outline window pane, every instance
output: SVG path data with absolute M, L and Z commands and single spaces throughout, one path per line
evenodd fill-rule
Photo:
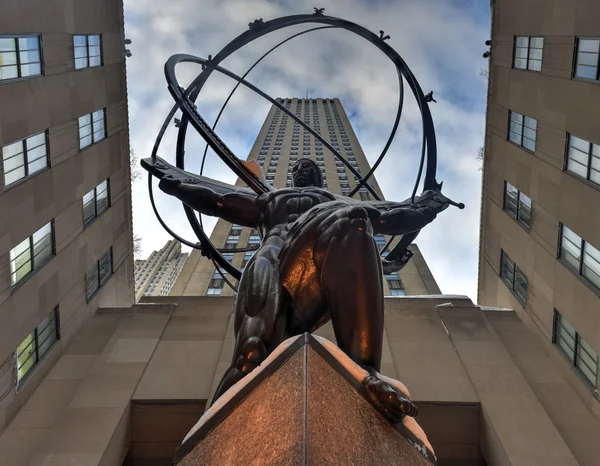
M 16 43 L 14 38 L 0 38 L 0 52 L 7 51 L 15 51 L 16 49 Z
M 531 37 L 530 40 L 530 44 L 531 48 L 535 48 L 539 49 L 543 48 L 543 44 L 544 38 L 542 37 Z
M 524 47 L 517 47 L 515 51 L 515 57 L 518 59 L 525 59 L 525 62 L 528 57 L 528 49 Z
M 54 251 L 53 252 L 52 230 L 51 223 L 49 223 L 33 234 L 33 256 L 34 254 L 33 263 L 35 268 L 39 267 L 45 260 L 53 255 Z
M 74 35 L 73 38 L 74 46 L 86 46 L 86 36 L 84 35 Z
M 577 55 L 577 64 L 580 65 L 587 65 L 592 67 L 596 67 L 598 63 L 598 54 L 593 53 L 579 52 Z
M 98 57 L 90 57 L 89 60 L 89 66 L 92 67 L 100 66 L 101 64 L 101 57 L 97 56 Z
M 32 50 L 39 49 L 39 37 L 37 36 L 31 36 L 27 37 L 21 38 L 18 39 L 19 45 L 19 49 L 22 50 Z
M 74 56 L 76 59 L 87 58 L 88 54 L 87 50 L 88 50 L 86 46 L 77 46 L 75 47 L 74 48 Z
M 5 65 L 3 66 L 12 65 L 16 65 L 17 63 L 17 56 L 16 52 L 0 52 L 0 65 Z
M 536 48 L 532 48 L 529 53 L 529 57 L 530 59 L 534 59 L 539 61 L 543 60 L 542 59 L 543 52 L 542 49 Z
M 90 46 L 95 46 L 100 44 L 100 36 L 98 35 L 89 35 L 88 38 L 88 42 Z
M 522 146 L 533 152 L 535 151 L 535 140 L 532 140 L 527 138 L 523 138 Z
M 514 282 L 514 264 L 508 255 L 502 251 L 501 262 L 501 276 L 511 287 Z
M 41 68 L 40 64 L 30 64 L 26 65 L 21 65 L 21 75 L 24 77 L 39 75 L 41 74 Z
M 598 250 L 589 243 L 586 242 L 584 246 L 583 267 L 582 274 L 589 280 L 600 290 L 600 251 Z
M 576 77 L 577 77 L 588 79 L 596 79 L 597 73 L 597 69 L 598 68 L 585 65 L 577 65 L 576 70 Z
M 80 140 L 80 149 L 82 149 L 92 144 L 92 136 L 90 135 L 88 136 L 82 137 Z
M 531 215 L 532 203 L 530 198 L 522 193 L 519 193 L 519 220 L 526 224 L 527 226 L 531 226 Z
M 101 286 L 106 282 L 112 273 L 112 257 L 110 249 L 100 260 L 99 266 L 100 268 L 100 273 L 99 277 L 100 285 Z
M 38 50 L 31 50 L 27 51 L 24 51 L 20 52 L 20 60 L 21 64 L 25 64 L 38 63 L 40 62 L 40 55 Z
M 97 209 L 98 214 L 107 209 L 109 205 L 108 194 L 108 183 L 109 182 L 105 181 L 99 185 L 96 189 Z
M 518 297 L 520 297 L 523 302 L 527 302 L 527 287 L 528 283 L 526 275 L 517 267 L 516 268 L 515 275 L 515 279 L 514 290 Z
M 17 283 L 32 270 L 31 259 L 30 240 L 28 237 L 9 252 L 11 275 L 11 286 Z
M 578 44 L 578 51 L 593 52 L 598 53 L 599 51 L 600 44 L 600 40 L 596 39 L 579 39 Z
M 515 68 L 522 69 L 526 69 L 527 67 L 527 59 L 525 58 L 515 58 L 514 63 Z
M 87 67 L 88 62 L 87 58 L 76 58 L 75 61 L 75 69 L 82 69 Z
M 43 158 L 44 160 L 46 157 L 46 149 L 45 145 L 41 145 L 43 146 L 39 146 L 27 151 L 27 158 L 29 162 L 33 162 Z
M 0 66 L 0 80 L 10 79 L 14 79 L 18 77 L 18 71 L 17 66 Z
M 94 127 L 96 129 L 102 127 L 103 127 L 104 114 L 104 110 L 99 110 L 92 113 L 92 120 L 96 123 L 96 122 L 102 122 L 102 126 L 98 126 L 95 124 Z
M 518 210 L 517 205 L 518 207 L 518 190 L 508 182 L 506 184 L 506 188 L 504 203 L 505 201 L 504 209 L 509 215 L 516 219 Z
M 578 271 L 581 258 L 581 238 L 563 224 L 562 233 L 560 257 L 568 263 L 573 268 Z
M 542 65 L 542 64 L 541 60 L 532 60 L 530 59 L 528 63 L 528 67 L 530 70 L 537 71 L 541 71 Z
M 26 375 L 36 362 L 35 353 L 35 344 L 34 337 L 33 333 L 27 336 L 23 341 L 17 348 L 17 378 L 19 381 Z
M 521 125 L 522 125 L 523 121 L 523 115 L 520 114 L 516 112 L 511 111 L 510 113 L 511 117 L 511 121 L 512 121 Z
M 86 291 L 87 299 L 89 300 L 99 288 L 98 275 L 98 265 L 96 262 L 91 269 L 87 272 L 86 277 Z
M 529 45 L 529 37 L 517 36 L 516 39 L 516 45 L 520 47 L 528 47 Z
M 390 289 L 391 296 L 405 296 L 406 294 L 404 289 L 392 289 L 391 291 Z
M 8 172 L 24 165 L 23 145 L 22 141 L 19 141 L 3 148 L 4 171 Z
M 38 325 L 37 330 L 37 345 L 39 349 L 39 353 L 40 359 L 47 352 L 52 345 L 57 339 L 56 325 L 55 314 L 54 310 L 47 315 L 42 322 Z

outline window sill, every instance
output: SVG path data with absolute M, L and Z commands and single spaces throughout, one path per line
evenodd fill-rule
M 553 342 L 553 346 L 557 348 L 559 353 L 563 356 L 578 377 L 591 392 L 595 395 L 598 390 L 596 386 L 591 382 L 587 378 L 582 372 L 573 362 L 569 355 L 565 353 L 565 352 L 560 346 Z
M 14 182 L 8 185 L 4 185 L 4 190 L 5 192 L 12 189 L 17 187 L 30 180 L 34 178 L 40 174 L 46 172 L 52 167 L 48 166 L 38 171 L 33 174 L 29 175 Z
M 86 303 L 89 304 L 99 293 L 101 291 L 114 275 L 114 270 L 108 277 L 105 282 L 96 289 L 92 295 L 86 298 Z
M 526 69 L 515 67 L 513 64 L 512 69 L 514 70 L 526 72 L 538 74 L 542 74 L 542 70 L 536 70 Z
M 598 296 L 600 297 L 600 289 L 584 276 L 578 273 L 580 272 L 574 269 L 573 267 L 560 257 L 558 257 L 558 261 L 568 270 L 576 277 L 581 281 L 592 291 Z M 560 249 L 559 252 L 560 254 Z
M 100 218 L 109 210 L 111 206 L 109 205 L 108 207 L 93 218 L 87 221 L 88 222 L 83 222 L 83 229 L 85 230 L 89 228 L 92 225 Z
M 32 79 L 43 77 L 45 76 L 43 73 L 42 74 L 29 76 L 25 77 L 21 77 L 8 79 L 0 80 L 0 85 L 18 82 L 26 81 Z
M 17 290 L 33 276 L 42 268 L 56 256 L 55 252 L 54 254 L 46 259 L 37 267 L 31 271 L 15 284 L 10 286 L 10 295 L 14 294 Z
M 103 61 L 100 65 L 90 66 L 88 66 L 80 68 L 74 68 L 75 73 L 76 72 L 79 72 L 94 68 L 99 68 L 105 65 L 104 64 Z
M 500 279 L 505 285 L 511 293 L 514 296 L 524 309 L 526 308 L 527 301 L 522 299 L 512 288 L 512 283 L 509 284 L 502 276 L 499 276 Z
M 532 232 L 531 231 L 531 226 L 519 221 L 518 219 L 513 216 L 505 209 L 502 210 L 522 228 L 528 233 Z
M 566 169 L 562 170 L 567 174 L 589 186 L 595 189 L 600 191 L 600 185 L 597 184 L 588 179 L 574 173 Z
M 58 337 L 51 345 L 41 358 L 41 359 L 34 364 L 23 378 L 17 381 L 16 388 L 17 393 L 23 386 L 33 375 L 46 358 L 49 355 L 60 340 Z
M 82 148 L 80 146 L 79 153 L 81 153 L 92 147 L 96 146 L 96 145 L 100 144 L 108 139 L 108 137 L 106 133 L 105 132 L 104 138 L 97 142 L 95 142 Z
M 588 78 L 584 78 L 573 76 L 571 79 L 574 81 L 578 81 L 586 83 L 595 84 L 600 84 L 600 80 L 596 80 Z
M 524 146 L 518 144 L 509 139 L 505 140 L 512 145 L 517 147 L 532 155 L 535 155 L 535 151 L 532 151 Z

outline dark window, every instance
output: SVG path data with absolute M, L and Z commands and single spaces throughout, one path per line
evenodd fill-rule
M 588 383 L 594 387 L 597 387 L 598 361 L 598 355 L 594 350 L 581 336 L 567 320 L 555 309 L 554 312 L 554 320 L 553 343 L 558 346 L 570 362 L 585 378 Z
M 561 233 L 559 258 L 579 275 L 584 277 L 586 282 L 592 286 L 596 291 L 600 291 L 600 251 L 584 240 L 572 230 L 565 225 L 561 223 Z
M 0 81 L 14 79 L 38 76 L 42 74 L 42 69 L 40 47 L 40 40 L 38 35 L 12 37 L 0 36 Z
M 21 281 L 29 276 L 44 265 L 47 261 L 55 255 L 53 228 L 53 222 L 51 221 L 38 230 L 30 237 L 26 239 L 12 249 L 9 254 L 11 277 L 11 286 L 15 286 Z
M 588 141 L 573 135 L 569 135 L 569 140 L 567 152 L 566 170 L 594 183 L 600 186 L 600 145 Z
M 88 225 L 103 212 L 108 209 L 110 203 L 109 200 L 109 180 L 105 180 L 85 195 L 83 197 L 83 220 L 84 226 Z
M 47 134 L 43 132 L 19 141 L 7 145 L 2 148 L 4 173 L 4 182 L 5 186 L 11 185 L 17 181 L 32 175 L 48 167 Z
M 21 343 L 17 348 L 16 352 L 17 370 L 17 380 L 20 384 L 23 380 L 41 360 L 54 344 L 60 337 L 58 313 L 58 307 L 55 307 L 42 321 Z
M 577 50 L 574 76 L 578 78 L 596 80 L 600 79 L 599 72 L 600 43 L 600 39 L 596 38 L 577 38 Z
M 79 126 L 79 131 L 80 149 L 82 149 L 96 143 L 105 138 L 106 134 L 105 127 L 105 109 L 101 109 L 89 114 L 83 116 L 78 118 Z
M 95 67 L 102 65 L 101 35 L 73 35 L 74 51 L 75 69 L 81 69 L 89 67 Z
M 513 111 L 509 111 L 510 119 L 509 140 L 533 152 L 535 149 L 537 126 L 537 120 Z
M 527 288 L 528 282 L 527 277 L 523 272 L 502 249 L 501 253 L 500 276 L 505 283 L 521 303 L 524 307 L 527 301 Z
M 504 206 L 504 210 L 513 218 L 528 229 L 531 227 L 532 209 L 532 203 L 530 198 L 518 190 L 508 182 L 505 182 Z
M 515 38 L 515 42 L 513 62 L 515 68 L 536 71 L 541 71 L 542 66 L 543 44 L 543 37 L 516 36 Z
M 86 274 L 86 294 L 88 303 L 94 297 L 97 292 L 108 280 L 113 273 L 112 256 L 112 246 L 88 271 Z

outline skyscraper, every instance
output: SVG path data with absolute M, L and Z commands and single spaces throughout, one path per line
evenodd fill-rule
M 600 350 L 600 133 L 600 42 L 599 36 L 600 2 L 567 1 L 551 3 L 542 15 L 538 2 L 530 0 L 504 0 L 492 2 L 492 32 L 484 163 L 478 298 L 480 304 L 512 308 L 533 332 L 569 382 L 569 388 L 547 387 L 537 396 L 548 401 L 545 409 L 554 410 L 550 398 L 575 407 L 588 420 L 590 412 L 599 412 L 598 354 Z M 575 439 L 568 433 L 568 445 L 579 454 Z M 574 392 L 578 394 L 580 402 L 566 395 Z M 581 460 L 581 464 L 597 464 L 598 454 L 593 463 Z
M 175 240 L 169 240 L 161 250 L 152 252 L 147 260 L 135 260 L 135 293 L 136 301 L 139 301 L 141 296 L 165 296 L 169 294 L 182 269 L 189 254 L 181 252 L 181 243 Z
M 261 166 L 268 182 L 279 189 L 291 185 L 291 168 L 298 159 L 309 158 L 315 161 L 321 170 L 326 188 L 332 192 L 347 195 L 357 184 L 355 176 L 326 148 L 307 131 L 273 105 L 250 152 L 248 159 L 256 159 Z M 371 169 L 339 99 L 319 98 L 307 99 L 281 98 L 277 100 L 318 133 L 346 158 L 352 167 L 364 175 Z M 229 296 L 233 294 L 211 262 L 202 257 L 198 251 L 193 251 L 171 292 L 172 295 L 216 295 Z M 388 296 L 439 294 L 440 290 L 417 246 L 413 244 L 411 248 L 414 253 L 413 258 L 400 273 L 396 272 L 386 275 L 384 282 L 384 293 Z M 219 218 L 210 239 L 216 247 L 226 249 L 240 248 L 260 244 L 260 237 L 257 231 L 230 224 Z M 225 253 L 225 257 L 239 268 L 243 268 L 254 252 L 238 253 Z M 388 240 L 384 235 L 376 235 L 374 239 L 381 250 Z M 379 196 L 384 197 L 374 175 L 369 181 Z M 372 197 L 366 188 L 361 188 L 357 194 L 361 199 L 368 200 Z
M 26 2 L 4 2 L 0 16 L 0 150 L 2 161 L 0 176 L 0 341 L 0 431 L 28 398 L 86 321 L 100 307 L 131 306 L 133 302 L 133 274 L 128 119 L 125 67 L 123 11 L 121 1 L 82 2 L 33 0 Z

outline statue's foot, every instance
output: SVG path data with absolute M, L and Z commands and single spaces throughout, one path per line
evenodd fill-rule
M 363 384 L 366 388 L 369 397 L 383 415 L 390 420 L 394 422 L 401 422 L 405 416 L 416 417 L 418 413 L 418 409 L 412 401 L 402 394 L 401 391 L 390 384 L 382 380 L 376 375 L 370 374 L 364 379 Z

